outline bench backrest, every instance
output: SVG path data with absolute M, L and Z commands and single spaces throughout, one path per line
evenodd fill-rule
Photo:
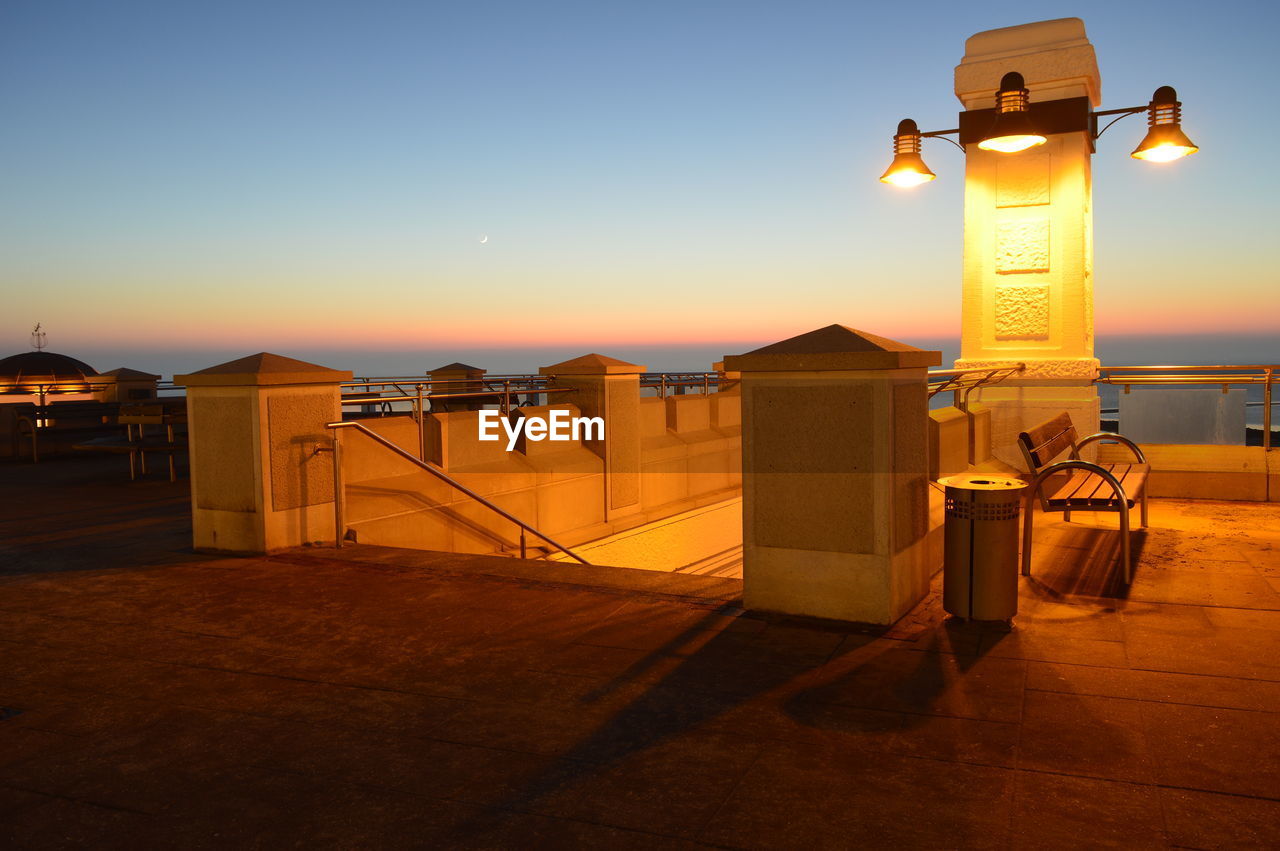
M 1018 442 L 1033 474 L 1053 462 L 1062 452 L 1069 452 L 1078 439 L 1076 430 L 1068 414 L 1064 412 L 1040 425 L 1019 434 Z

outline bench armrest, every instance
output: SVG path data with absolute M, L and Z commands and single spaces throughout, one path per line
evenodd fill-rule
M 1079 450 L 1090 443 L 1098 441 L 1111 441 L 1126 445 L 1133 453 L 1137 462 L 1143 464 L 1147 463 L 1146 457 L 1137 444 L 1130 439 L 1117 433 L 1107 432 L 1099 432 L 1075 442 L 1070 455 L 1071 460 L 1079 460 Z

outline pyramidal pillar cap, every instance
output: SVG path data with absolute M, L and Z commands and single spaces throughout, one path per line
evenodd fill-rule
M 903 343 L 838 324 L 834 324 L 739 355 L 729 355 L 724 358 L 724 369 L 745 372 L 880 370 L 906 368 L 923 368 L 941 364 L 941 352 L 925 350 Z
M 203 369 L 193 373 L 174 376 L 174 383 L 183 386 L 253 386 L 315 384 L 334 384 L 352 380 L 353 373 L 348 370 L 338 370 L 275 354 L 263 352 Z
M 596 353 L 592 353 L 555 364 L 539 368 L 539 374 L 556 376 L 561 375 L 615 375 L 640 374 L 647 371 L 647 367 Z

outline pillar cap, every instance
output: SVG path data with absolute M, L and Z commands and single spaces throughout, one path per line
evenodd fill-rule
M 174 383 L 183 386 L 236 386 L 259 385 L 333 384 L 350 381 L 353 375 L 351 371 L 334 369 L 271 353 L 262 352 L 200 370 L 194 373 L 174 376 Z
M 1094 50 L 1086 35 L 1084 22 L 1080 18 L 1071 17 L 1036 22 L 979 32 L 966 40 L 964 57 L 955 70 L 955 93 L 968 110 L 995 107 L 994 95 L 1004 74 L 1013 70 L 1022 73 L 1033 101 L 1082 96 L 1088 96 L 1095 107 L 1101 102 L 1101 82 Z
M 98 374 L 98 379 L 109 379 L 119 381 L 157 381 L 162 377 L 157 374 L 153 374 L 125 367 L 121 367 Z
M 739 355 L 729 355 L 724 358 L 724 369 L 744 372 L 876 370 L 935 366 L 941 364 L 941 352 L 925 350 L 903 343 L 838 324 L 834 324 Z
M 459 362 L 455 362 L 432 369 L 426 371 L 428 375 L 433 375 L 439 373 L 469 373 L 483 374 L 488 371 L 479 367 L 469 365 Z
M 555 364 L 539 368 L 539 374 L 546 375 L 610 375 L 639 374 L 647 371 L 647 367 L 596 353 L 592 353 Z

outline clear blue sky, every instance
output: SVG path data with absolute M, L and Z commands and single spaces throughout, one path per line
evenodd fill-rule
M 1134 305 L 1151 304 L 1150 331 L 1280 329 L 1277 169 L 1267 158 L 1280 131 L 1275 102 L 1280 3 L 1055 3 L 649 2 L 641 3 L 245 2 L 4 0 L 0 5 L 0 259 L 5 298 L 0 353 L 22 349 L 31 323 L 43 320 L 60 350 L 129 342 L 258 349 L 323 344 L 359 346 L 376 327 L 397 344 L 640 340 L 762 340 L 837 321 L 900 337 L 917 327 L 935 337 L 958 322 L 963 161 L 943 142 L 925 143 L 937 181 L 908 194 L 877 184 L 898 119 L 913 116 L 925 130 L 956 126 L 952 73 L 968 36 L 985 29 L 1065 16 L 1082 16 L 1102 67 L 1104 108 L 1143 104 L 1159 84 L 1173 84 L 1184 102 L 1184 126 L 1203 152 L 1164 170 L 1129 159 L 1143 119 L 1129 118 L 1103 137 L 1094 165 L 1099 332 L 1133 330 Z

